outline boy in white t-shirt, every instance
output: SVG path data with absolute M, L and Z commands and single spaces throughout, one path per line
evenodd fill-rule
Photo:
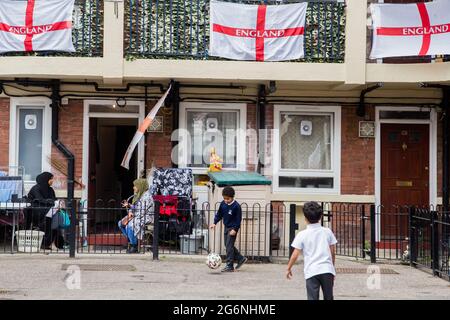
M 288 264 L 286 277 L 291 280 L 292 274 L 292 268 L 301 253 L 304 255 L 304 270 L 306 282 L 307 296 L 308 300 L 319 300 L 320 287 L 322 289 L 324 300 L 333 300 L 333 290 L 334 280 L 336 273 L 334 265 L 335 263 L 335 252 L 337 240 L 331 230 L 320 225 L 320 221 L 323 211 L 320 205 L 315 202 L 306 202 L 303 208 L 304 214 L 307 221 L 307 229 L 298 233 L 291 245 L 294 249 Z

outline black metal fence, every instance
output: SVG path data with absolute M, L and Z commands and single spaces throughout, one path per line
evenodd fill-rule
M 411 208 L 410 213 L 410 226 L 409 230 L 410 234 L 410 247 L 409 256 L 411 264 L 418 267 L 429 269 L 433 274 L 450 280 L 450 253 L 449 249 L 450 239 L 450 212 L 444 211 L 439 207 L 435 209 L 431 208 Z
M 130 248 L 130 238 L 126 234 L 126 230 L 121 230 L 119 223 L 127 214 L 128 210 L 115 201 L 106 202 L 99 200 L 93 206 L 89 206 L 84 202 L 74 201 L 71 207 L 63 202 L 55 204 L 17 202 L 15 203 L 2 203 L 0 207 L 0 253 L 46 253 L 87 254 L 91 253 L 102 254 L 126 253 Z M 135 230 L 139 253 L 153 252 L 153 254 L 195 254 L 206 255 L 211 252 L 225 254 L 222 223 L 213 230 L 209 228 L 212 223 L 219 204 L 210 205 L 209 203 L 197 204 L 178 202 L 175 207 L 170 203 L 155 201 L 155 207 L 150 210 L 142 209 L 138 212 L 132 210 L 134 215 L 149 216 L 146 220 L 131 219 L 131 229 Z M 279 206 L 242 203 L 242 222 L 236 245 L 242 253 L 252 259 L 268 260 L 271 256 L 289 257 L 289 245 L 291 241 L 290 213 L 283 204 Z
M 186 59 L 219 59 L 208 56 L 210 23 L 209 16 L 209 0 L 126 0 L 125 5 L 125 54 L 127 58 L 139 57 L 143 58 Z M 304 44 L 306 57 L 300 61 L 313 62 L 328 62 L 343 63 L 345 54 L 345 3 L 332 0 L 309 0 L 308 4 Z M 232 1 L 233 2 L 253 4 L 259 4 L 261 1 L 244 0 Z M 265 3 L 272 4 L 280 4 L 284 2 L 305 2 L 303 1 L 271 1 Z
M 57 208 L 41 208 L 42 204 L 6 203 L 0 211 L 0 220 L 1 252 L 23 252 L 20 247 L 16 232 L 23 233 L 27 230 L 49 232 L 59 239 L 64 238 L 63 246 L 53 240 L 57 247 L 51 248 L 42 241 L 43 252 L 67 252 L 72 233 L 76 253 L 127 253 L 128 241 L 118 224 L 128 211 L 115 201 L 106 202 L 99 200 L 92 206 L 75 201 L 73 204 L 75 221 L 70 227 L 49 229 L 50 219 L 42 217 L 50 210 L 53 215 L 61 211 L 66 212 L 73 222 L 71 210 L 63 201 Z M 335 233 L 337 240 L 337 254 L 345 256 L 376 259 L 402 259 L 408 245 L 409 207 L 394 207 L 389 210 L 369 204 L 322 203 L 324 214 L 322 225 L 329 228 Z M 223 227 L 221 223 L 214 229 L 209 229 L 220 204 L 200 203 L 191 203 L 189 199 L 187 203 L 155 202 L 155 208 L 148 214 L 152 223 L 140 222 L 138 228 L 139 252 L 148 252 L 156 245 L 160 254 L 207 254 L 211 252 L 224 253 Z M 242 253 L 254 259 L 269 259 L 273 257 L 289 257 L 291 250 L 290 245 L 297 231 L 307 226 L 300 207 L 293 205 L 287 207 L 279 202 L 265 205 L 242 203 L 242 222 L 236 245 Z
M 129 209 L 114 201 L 107 202 L 97 201 L 92 207 L 74 200 L 71 206 L 63 202 L 55 204 L 17 202 L 0 204 L 0 253 L 64 253 L 69 255 L 96 253 L 125 253 L 130 251 L 131 238 L 135 239 L 137 252 L 142 254 L 152 252 L 154 258 L 161 254 L 204 255 L 213 252 L 225 255 L 224 230 L 221 223 L 211 230 L 219 204 L 198 203 L 186 202 L 155 201 L 153 208 L 141 207 L 131 210 L 135 217 L 128 224 L 134 235 L 130 237 L 120 221 L 129 214 Z M 450 215 L 441 208 L 401 206 L 384 207 L 371 204 L 322 203 L 324 214 L 321 224 L 333 231 L 338 241 L 336 248 L 337 255 L 370 259 L 374 263 L 379 259 L 401 260 L 412 265 L 432 270 L 433 274 L 449 278 Z M 299 206 L 293 205 L 287 207 L 280 203 L 271 203 L 266 205 L 242 203 L 242 221 L 236 244 L 240 252 L 251 259 L 269 261 L 276 257 L 289 258 L 292 249 L 290 245 L 298 230 L 306 228 L 306 222 Z

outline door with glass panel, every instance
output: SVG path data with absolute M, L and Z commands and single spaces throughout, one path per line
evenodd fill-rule
M 37 175 L 41 173 L 43 169 L 43 125 L 44 107 L 18 107 L 18 137 L 17 152 L 18 166 L 23 168 L 24 176 L 24 181 L 35 181 Z

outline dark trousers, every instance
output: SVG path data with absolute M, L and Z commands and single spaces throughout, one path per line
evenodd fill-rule
M 34 210 L 25 209 L 25 219 L 26 217 L 25 226 L 26 230 L 30 230 L 36 228 L 45 233 L 43 241 L 43 246 L 49 249 L 54 241 L 56 247 L 60 249 L 64 248 L 65 240 L 60 230 L 52 230 L 52 218 L 47 217 L 45 216 L 49 208 Z
M 320 288 L 322 289 L 324 300 L 333 300 L 333 295 L 334 275 L 330 273 L 320 274 L 312 277 L 306 280 L 307 298 L 309 300 L 319 300 L 319 296 Z
M 59 249 L 63 249 L 64 243 L 65 245 L 65 240 L 60 231 L 61 230 L 52 230 L 52 218 L 46 217 L 45 218 L 45 222 L 43 225 L 41 230 L 45 232 L 44 239 L 43 243 L 46 248 L 50 248 L 53 242 L 55 242 L 55 246 Z
M 237 237 L 237 233 L 235 236 L 232 236 L 228 233 L 233 229 L 229 228 L 225 228 L 224 239 L 225 244 L 226 248 L 226 262 L 228 267 L 233 267 L 233 262 L 235 261 L 239 261 L 243 259 L 243 257 L 238 250 L 234 245 Z

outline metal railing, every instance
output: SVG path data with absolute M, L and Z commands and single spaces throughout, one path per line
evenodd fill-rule
M 56 52 L 47 51 L 26 53 L 28 52 L 15 52 L 2 54 L 1 56 L 66 56 L 89 57 L 99 57 L 103 56 L 103 39 L 104 21 L 103 17 L 104 9 L 104 2 L 101 0 L 76 0 L 73 13 L 72 39 L 76 52 L 72 53 Z
M 450 213 L 433 207 L 395 206 L 387 207 L 370 204 L 322 203 L 323 211 L 322 225 L 331 229 L 338 240 L 336 251 L 337 255 L 370 259 L 374 263 L 381 259 L 395 260 L 431 270 L 433 274 L 449 279 L 450 271 L 449 245 L 450 241 Z M 127 253 L 129 248 L 130 237 L 118 224 L 127 214 L 127 210 L 115 201 L 105 202 L 99 200 L 91 207 L 77 201 L 68 207 L 63 201 L 57 206 L 43 202 L 36 203 L 18 202 L 0 203 L 0 253 L 63 253 L 72 255 L 86 253 Z M 161 254 L 204 255 L 214 252 L 225 256 L 224 228 L 221 222 L 214 229 L 209 229 L 220 203 L 193 203 L 188 198 L 184 204 L 181 200 L 174 203 L 157 200 L 151 210 L 134 211 L 134 215 L 146 218 L 140 220 L 134 219 L 129 223 L 134 233 L 139 253 L 152 252 L 154 260 Z M 291 244 L 299 227 L 296 205 L 286 206 L 275 203 L 265 205 L 241 203 L 242 221 L 235 245 L 242 254 L 253 260 L 270 261 L 275 257 L 288 258 L 292 251 Z M 51 216 L 59 217 L 56 221 Z
M 209 1 L 205 0 L 126 0 L 125 5 L 125 58 L 190 59 L 200 60 L 205 59 L 220 59 L 208 56 L 209 38 Z M 340 1 L 312 0 L 308 4 L 304 42 L 305 52 L 305 58 L 297 61 L 309 62 L 344 63 L 345 35 L 345 4 Z M 302 2 L 300 1 L 271 1 L 265 3 L 272 4 L 280 4 L 284 2 Z M 260 1 L 249 1 L 242 0 L 233 2 L 256 4 Z
M 370 248 L 370 229 L 366 231 L 370 214 L 369 210 L 370 206 L 369 204 L 326 203 L 325 203 L 323 205 L 324 215 L 322 221 L 322 225 L 331 229 L 334 233 L 338 242 L 336 245 L 336 255 L 365 258 Z
M 435 275 L 445 278 L 450 281 L 450 252 L 449 248 L 450 242 L 450 212 L 444 211 L 439 207 L 435 209 L 431 208 L 411 208 L 410 213 L 410 249 L 409 256 L 411 265 L 430 270 Z

